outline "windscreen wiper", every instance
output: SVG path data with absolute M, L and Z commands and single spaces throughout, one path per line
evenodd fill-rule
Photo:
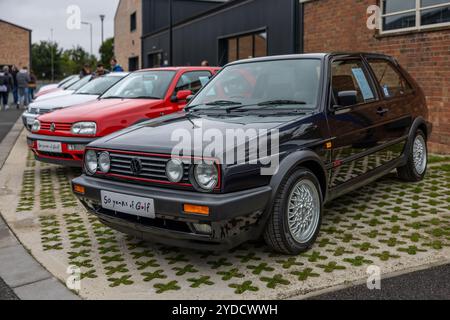
M 234 101 L 224 100 L 218 100 L 216 101 L 210 102 L 193 106 L 190 106 L 184 110 L 189 111 L 191 111 L 197 108 L 203 111 L 216 110 L 224 110 L 228 112 L 229 108 L 223 108 L 221 107 L 238 106 L 242 106 L 242 103 Z M 203 105 L 208 106 L 216 106 L 220 108 L 198 108 L 199 107 Z
M 303 101 L 287 100 L 273 100 L 269 101 L 263 102 L 256 104 L 259 106 L 264 106 L 281 105 L 306 105 L 307 103 Z

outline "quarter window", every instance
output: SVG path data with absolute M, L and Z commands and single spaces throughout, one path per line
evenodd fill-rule
M 376 77 L 378 82 L 382 89 L 383 95 L 387 98 L 391 98 L 405 95 L 412 92 L 412 87 L 398 70 L 389 62 L 385 60 L 377 60 L 369 60 L 369 63 Z
M 387 32 L 410 30 L 418 29 L 436 26 L 450 25 L 450 0 L 382 0 L 382 31 Z
M 376 99 L 374 92 L 370 84 L 368 75 L 361 60 L 343 60 L 341 61 L 334 61 L 332 65 L 332 87 L 334 96 L 337 101 L 340 92 L 352 91 L 356 91 L 357 97 L 357 104 L 365 103 Z
M 175 93 L 176 93 L 181 90 L 190 90 L 195 94 L 208 82 L 211 77 L 211 73 L 207 71 L 200 71 L 196 72 L 188 72 L 183 74 L 179 80 L 176 87 Z

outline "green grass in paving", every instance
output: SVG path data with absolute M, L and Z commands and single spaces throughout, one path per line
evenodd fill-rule
M 450 165 L 444 165 L 429 169 L 427 179 L 419 183 L 403 183 L 393 176 L 382 179 L 351 194 L 335 200 L 327 206 L 323 220 L 323 226 L 316 243 L 311 250 L 296 257 L 273 253 L 262 242 L 248 243 L 227 252 L 196 252 L 168 246 L 150 244 L 135 238 L 123 235 L 105 226 L 95 217 L 81 212 L 59 215 L 58 210 L 59 203 L 67 203 L 66 209 L 71 208 L 73 199 L 68 178 L 73 172 L 48 166 L 40 169 L 37 174 L 44 183 L 37 192 L 50 202 L 46 212 L 51 212 L 40 220 L 42 245 L 50 252 L 54 250 L 67 252 L 68 262 L 81 268 L 83 280 L 106 281 L 103 285 L 111 290 L 119 290 L 124 286 L 143 286 L 153 289 L 156 294 L 169 296 L 183 289 L 199 291 L 217 285 L 238 296 L 255 293 L 265 290 L 283 293 L 293 289 L 297 283 L 308 283 L 338 273 L 339 279 L 345 280 L 346 273 L 355 270 L 364 271 L 370 265 L 397 264 L 402 258 L 436 254 L 450 246 Z M 35 170 L 27 170 L 24 175 L 22 192 L 27 196 L 34 193 Z M 24 197 L 18 208 L 33 208 L 34 199 Z M 55 190 L 53 190 L 53 181 L 57 181 Z M 433 161 L 438 164 L 447 160 Z M 68 242 L 63 242 L 63 234 Z

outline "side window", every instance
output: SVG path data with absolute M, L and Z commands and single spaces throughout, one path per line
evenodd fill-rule
M 180 78 L 178 82 L 175 91 L 175 95 L 178 91 L 185 90 L 191 90 L 195 94 L 207 83 L 212 76 L 210 72 L 206 71 L 196 71 L 194 72 L 187 72 L 183 74 Z
M 393 66 L 391 62 L 385 60 L 379 59 L 369 59 L 368 61 L 376 77 L 378 82 L 382 89 L 383 95 L 387 98 L 391 98 L 405 95 L 411 93 L 413 90 L 411 86 L 399 71 Z
M 338 101 L 338 96 L 344 92 L 356 92 L 356 104 L 360 104 L 375 100 L 376 98 L 374 91 L 369 82 L 369 77 L 361 60 L 355 60 L 340 60 L 332 62 L 332 88 L 335 101 Z

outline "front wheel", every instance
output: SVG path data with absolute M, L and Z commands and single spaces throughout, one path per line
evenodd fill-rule
M 428 160 L 428 156 L 426 138 L 425 134 L 420 130 L 418 130 L 415 136 L 411 147 L 406 151 L 408 159 L 406 165 L 397 169 L 398 175 L 401 179 L 406 181 L 413 182 L 417 182 L 422 180 L 425 176 L 427 168 Z
M 309 249 L 313 244 L 317 238 L 319 232 L 322 219 L 323 203 L 323 198 L 319 182 L 315 175 L 309 170 L 301 168 L 296 171 L 286 178 L 281 186 L 274 203 L 273 211 L 265 230 L 264 237 L 267 244 L 275 251 L 282 253 L 296 255 Z

